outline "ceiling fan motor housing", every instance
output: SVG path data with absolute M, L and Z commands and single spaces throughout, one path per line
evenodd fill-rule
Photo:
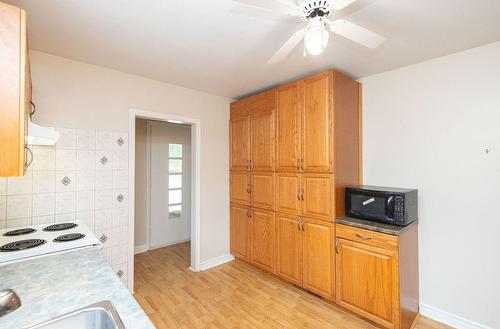
M 303 19 L 308 21 L 316 17 L 328 17 L 333 11 L 330 1 L 326 0 L 308 0 L 303 3 L 300 7 L 300 17 Z

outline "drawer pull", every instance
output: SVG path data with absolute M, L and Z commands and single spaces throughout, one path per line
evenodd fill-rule
M 372 237 L 368 236 L 364 236 L 358 233 L 354 234 L 357 235 L 355 236 L 364 240 L 372 240 Z

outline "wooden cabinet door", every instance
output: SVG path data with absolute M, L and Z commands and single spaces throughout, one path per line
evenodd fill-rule
M 250 153 L 251 153 L 250 160 L 250 167 L 252 171 L 274 171 L 274 146 L 275 142 L 274 131 L 275 127 L 274 116 L 274 111 L 269 111 L 267 112 L 258 113 L 250 115 L 250 129 L 251 133 L 250 136 L 251 140 Z
M 259 173 L 252 173 L 251 176 L 250 190 L 251 202 L 252 207 L 262 208 L 272 210 L 274 210 L 274 197 L 275 199 L 274 190 L 275 179 L 273 173 L 265 172 Z
M 252 240 L 251 244 L 252 248 L 251 259 L 252 264 L 260 267 L 270 272 L 274 273 L 275 265 L 275 217 L 274 213 L 275 212 L 257 209 L 251 209 L 252 235 Z
M 230 202 L 235 203 L 246 205 L 250 205 L 250 197 L 249 199 L 250 191 L 250 177 L 248 173 L 244 172 L 230 172 Z
M 248 116 L 244 116 L 230 121 L 230 170 L 248 170 L 248 162 L 250 158 L 250 120 Z
M 250 246 L 251 224 L 249 215 L 250 215 L 249 209 L 247 207 L 239 206 L 233 205 L 235 206 L 231 206 L 230 227 L 230 241 L 231 253 L 236 257 L 245 261 L 250 261 Z
M 336 276 L 337 284 L 336 303 L 388 328 L 397 327 L 395 323 L 399 311 L 398 302 L 397 274 L 398 272 L 395 251 L 379 248 L 361 243 L 343 239 L 337 239 Z
M 301 157 L 301 119 L 299 89 L 299 83 L 294 83 L 282 87 L 277 90 L 276 125 L 276 170 L 281 171 L 290 172 L 299 171 L 299 161 Z
M 327 72 L 302 80 L 302 95 L 303 99 L 302 120 L 302 148 L 303 168 L 305 172 L 331 172 L 333 169 L 333 100 L 332 96 L 333 90 L 333 81 L 331 72 Z
M 334 217 L 334 177 L 330 174 L 302 174 L 302 180 L 303 196 L 302 210 L 302 214 L 306 217 L 320 218 L 328 220 L 332 220 Z
M 334 259 L 335 255 L 334 250 L 334 228 L 333 223 L 329 223 L 307 219 L 305 219 L 303 226 L 303 276 L 304 274 L 303 285 L 304 288 L 330 300 L 334 300 L 334 286 L 335 282 L 334 277 Z
M 299 217 L 291 215 L 277 213 L 277 230 L 277 250 L 276 271 L 277 275 L 286 280 L 300 286 L 302 285 L 302 234 L 299 223 Z
M 301 215 L 301 208 L 302 204 L 300 196 L 300 191 L 301 183 L 300 174 L 293 174 L 277 173 L 276 176 L 276 211 L 281 212 L 289 213 L 297 215 Z

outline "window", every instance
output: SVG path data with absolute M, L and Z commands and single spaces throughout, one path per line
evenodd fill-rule
M 182 156 L 182 144 L 168 144 L 168 154 L 169 162 L 168 169 L 169 173 L 168 182 L 168 187 L 169 193 L 168 197 L 169 207 L 169 219 L 180 218 L 182 213 L 182 167 L 183 163 Z

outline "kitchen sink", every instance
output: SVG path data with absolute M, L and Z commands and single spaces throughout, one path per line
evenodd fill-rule
M 125 329 L 125 328 L 116 310 L 110 301 L 102 301 L 65 314 L 44 322 L 27 328 L 25 329 L 69 329 L 67 328 L 76 329 Z

